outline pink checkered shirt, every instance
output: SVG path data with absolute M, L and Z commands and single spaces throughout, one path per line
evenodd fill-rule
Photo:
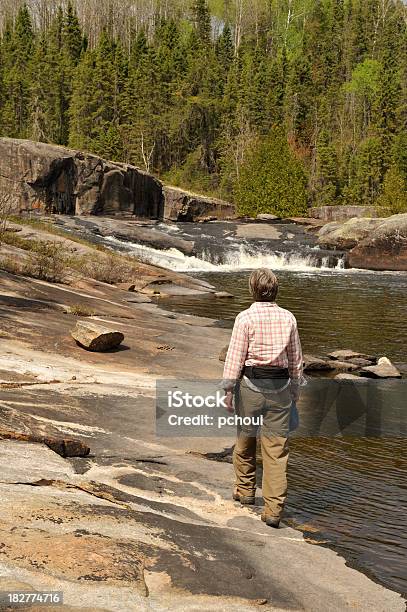
M 223 376 L 223 388 L 231 388 L 240 377 L 244 366 L 277 366 L 288 369 L 292 383 L 293 397 L 298 395 L 297 391 L 302 379 L 303 365 L 302 350 L 295 317 L 291 312 L 280 307 L 276 303 L 266 302 L 255 302 L 246 310 L 240 313 L 236 318 L 225 362 Z

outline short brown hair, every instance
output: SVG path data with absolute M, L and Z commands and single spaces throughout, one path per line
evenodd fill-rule
M 278 280 L 275 274 L 270 270 L 266 268 L 260 268 L 260 269 L 253 271 L 249 279 L 249 286 L 251 294 L 255 301 L 266 302 L 274 302 L 278 293 Z

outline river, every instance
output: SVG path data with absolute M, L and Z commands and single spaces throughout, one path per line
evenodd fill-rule
M 407 553 L 407 441 L 403 439 L 345 438 L 293 439 L 289 473 L 289 496 L 287 515 L 289 523 L 301 529 L 312 539 L 332 546 L 352 564 L 388 587 L 407 595 L 406 557 Z M 339 348 L 349 348 L 370 354 L 385 355 L 396 362 L 406 362 L 407 318 L 407 274 L 320 270 L 296 271 L 280 269 L 278 273 L 280 284 L 279 304 L 295 312 L 298 322 L 304 351 L 320 354 Z M 221 319 L 226 326 L 232 326 L 235 315 L 251 303 L 247 285 L 248 271 L 199 273 L 200 277 L 233 294 L 233 299 L 202 299 L 164 300 L 167 308 Z
M 328 256 L 315 248 L 315 243 L 293 226 L 280 228 L 283 237 L 278 240 L 239 241 L 230 231 L 231 224 L 179 224 L 161 227 L 163 231 L 194 240 L 198 248 L 198 254 L 189 258 L 175 249 L 163 251 L 110 238 L 102 240 L 106 245 L 174 270 L 186 271 L 206 280 L 221 290 L 229 291 L 234 297 L 229 299 L 193 298 L 161 299 L 160 303 L 168 309 L 212 317 L 223 326 L 232 327 L 235 315 L 250 304 L 247 269 L 266 265 L 276 270 L 280 281 L 279 304 L 293 311 L 297 318 L 304 351 L 318 355 L 340 348 L 348 348 L 370 354 L 385 355 L 396 363 L 407 363 L 407 273 L 378 273 L 344 269 L 342 255 Z M 351 564 L 386 586 L 407 596 L 406 554 L 407 550 L 407 442 L 405 438 L 313 438 L 293 438 L 289 472 L 289 497 L 286 513 L 287 521 L 304 532 L 310 539 L 334 548 Z M 407 398 L 403 394 L 399 408 L 407 412 Z

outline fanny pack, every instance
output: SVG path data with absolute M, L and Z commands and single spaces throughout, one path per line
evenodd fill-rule
M 243 373 L 248 379 L 282 379 L 289 380 L 289 372 L 287 368 L 283 368 L 276 366 L 245 366 Z

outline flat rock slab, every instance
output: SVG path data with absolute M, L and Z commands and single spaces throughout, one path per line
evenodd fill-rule
M 375 360 L 375 357 L 351 350 L 345 349 L 341 350 L 337 350 L 330 353 L 328 355 L 331 359 L 343 361 L 351 360 L 356 359 L 363 359 L 371 362 Z
M 0 440 L 1 481 L 4 483 L 12 483 L 21 482 L 29 484 L 34 483 L 40 480 L 59 480 L 67 481 L 71 479 L 75 476 L 74 470 L 68 462 L 48 448 L 38 444 L 7 440 Z
M 79 345 L 88 350 L 96 352 L 102 352 L 116 348 L 121 344 L 124 339 L 124 334 L 121 332 L 107 328 L 98 324 L 88 321 L 78 321 L 75 328 L 71 331 L 71 335 Z
M 309 354 L 304 354 L 303 358 L 304 364 L 304 371 L 327 371 L 334 370 L 335 368 L 332 362 L 323 359 Z
M 250 224 L 244 224 L 237 227 L 236 235 L 238 238 L 265 239 L 276 240 L 280 239 L 282 235 L 281 231 L 278 230 L 276 226 L 262 223 L 252 223 Z
M 348 380 L 360 382 L 367 382 L 365 378 L 361 378 L 360 376 L 349 373 L 340 373 L 336 375 L 335 375 L 334 379 L 337 380 Z
M 359 366 L 353 363 L 348 361 L 331 360 L 327 363 L 332 367 L 330 368 L 334 370 L 347 371 L 354 371 L 359 369 Z

